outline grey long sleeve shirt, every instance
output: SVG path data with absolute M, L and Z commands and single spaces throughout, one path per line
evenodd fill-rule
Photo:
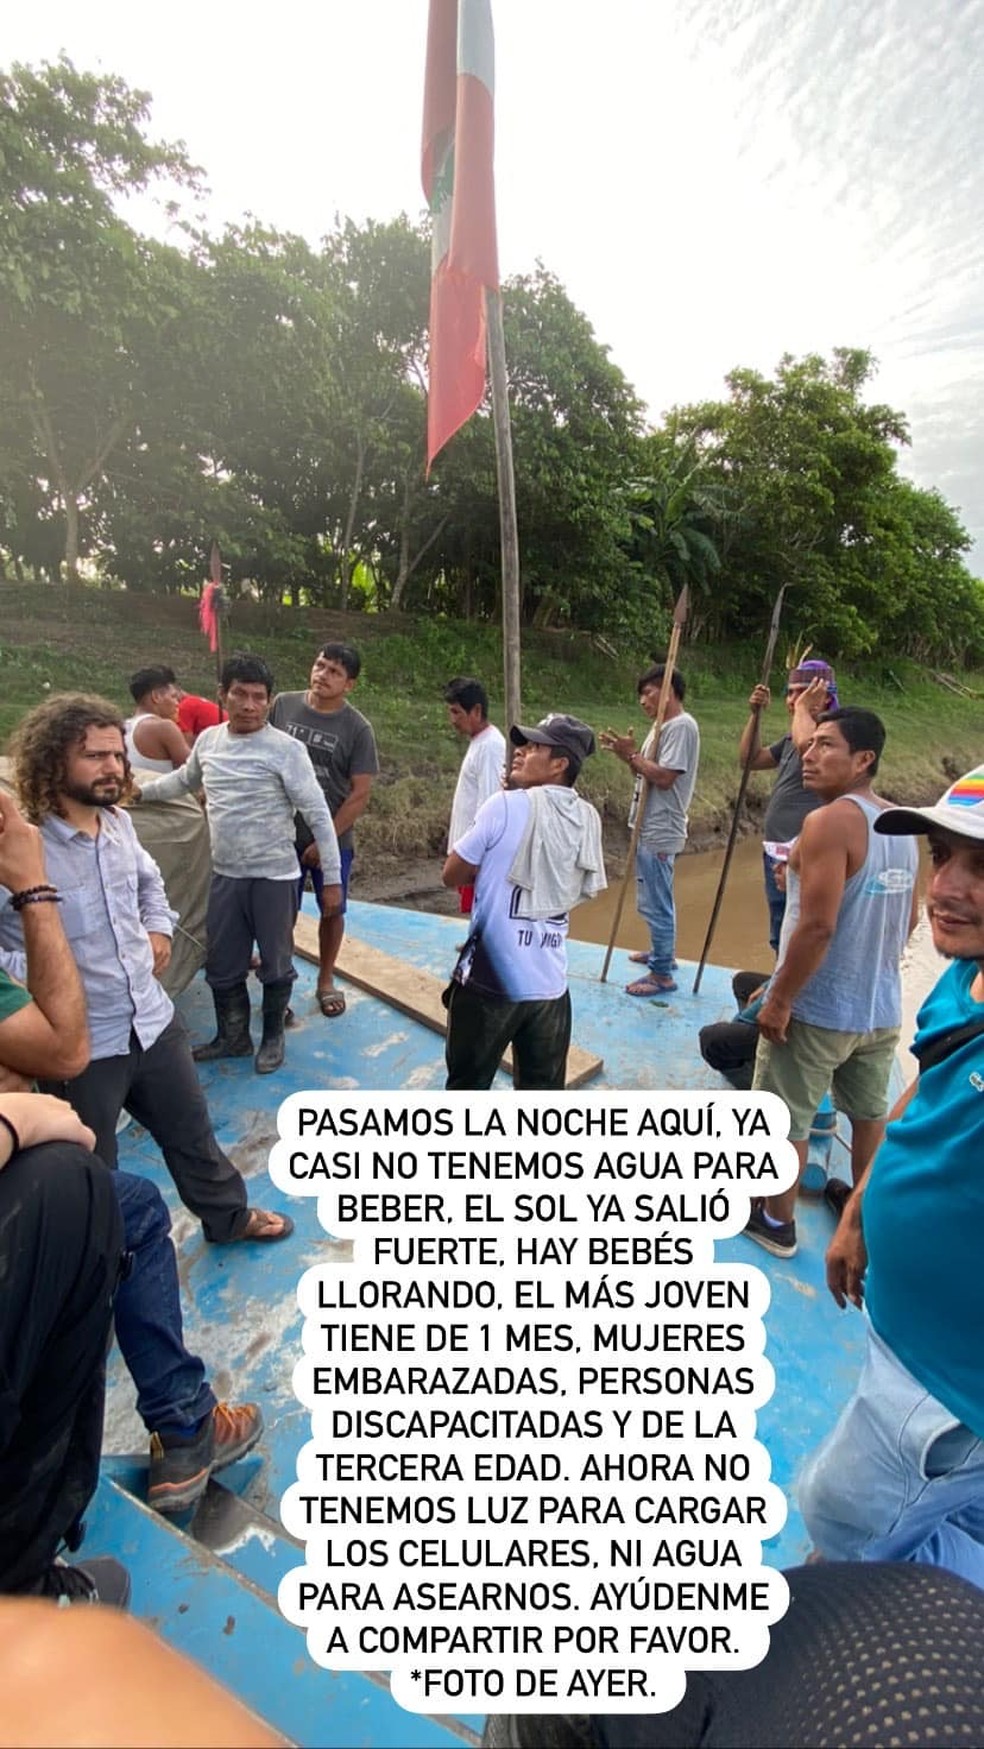
M 270 725 L 249 734 L 233 734 L 224 723 L 201 733 L 185 764 L 170 774 L 140 786 L 146 800 L 170 800 L 187 791 L 205 790 L 214 872 L 233 878 L 297 879 L 298 871 L 294 842 L 294 813 L 300 813 L 310 828 L 319 852 L 326 886 L 340 883 L 340 861 L 337 840 L 329 810 L 304 745 Z

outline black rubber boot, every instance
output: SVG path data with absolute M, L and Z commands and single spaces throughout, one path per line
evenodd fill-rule
M 242 1057 L 251 1054 L 253 1048 L 250 1033 L 250 1002 L 246 981 L 233 987 L 212 991 L 218 1030 L 214 1039 L 194 1049 L 192 1053 L 195 1062 L 206 1062 L 228 1057 Z
M 285 1017 L 289 1003 L 293 980 L 287 979 L 279 982 L 265 984 L 263 988 L 263 1032 L 262 1041 L 255 1058 L 255 1071 L 260 1074 L 268 1074 L 279 1068 L 284 1061 L 285 1049 Z

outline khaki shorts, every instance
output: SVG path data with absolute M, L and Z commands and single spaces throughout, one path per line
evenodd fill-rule
M 789 1024 L 786 1044 L 778 1046 L 759 1038 L 752 1089 L 774 1093 L 784 1100 L 790 1112 L 790 1140 L 807 1140 L 816 1110 L 827 1092 L 832 1092 L 835 1105 L 849 1117 L 862 1121 L 878 1121 L 886 1116 L 889 1108 L 888 1087 L 901 1028 L 884 1028 L 861 1034 L 821 1028 L 792 1018 Z

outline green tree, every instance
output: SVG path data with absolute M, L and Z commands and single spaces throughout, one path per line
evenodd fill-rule
M 766 623 L 780 583 L 790 585 L 788 616 L 830 648 L 852 654 L 867 647 L 871 635 L 851 588 L 859 541 L 864 537 L 874 503 L 896 472 L 896 446 L 909 441 L 905 417 L 887 406 L 866 403 L 861 395 L 875 368 L 869 352 L 838 348 L 829 362 L 816 354 L 800 360 L 784 356 L 773 379 L 740 368 L 728 376 L 729 400 L 686 407 L 673 415 L 679 433 L 695 442 L 708 480 L 725 492 L 733 513 L 720 527 L 722 570 L 708 618 L 710 631 L 731 636 Z
M 50 506 L 64 515 L 64 565 L 70 581 L 78 578 L 81 520 L 87 495 L 98 485 L 113 454 L 138 423 L 145 396 L 142 378 L 145 358 L 173 342 L 179 313 L 173 302 L 176 252 L 135 235 L 115 205 L 122 196 L 146 189 L 158 177 L 191 187 L 196 174 L 180 146 L 152 143 L 143 132 L 150 100 L 115 77 L 80 73 L 64 58 L 36 69 L 18 64 L 0 75 L 0 222 L 5 240 L 0 259 L 0 437 L 28 422 Z
M 701 598 L 710 588 L 721 563 L 716 537 L 729 521 L 729 505 L 724 489 L 708 477 L 693 436 L 682 440 L 673 425 L 646 435 L 641 447 L 641 458 L 647 470 L 644 476 L 629 482 L 628 494 L 632 526 L 630 553 L 645 579 L 655 584 L 668 607 L 686 584 L 691 589 L 691 622 L 699 622 L 702 615 Z
M 627 481 L 640 473 L 641 403 L 557 278 L 540 265 L 535 273 L 510 280 L 504 288 L 504 323 L 510 398 L 521 566 L 522 614 L 526 623 L 616 629 L 631 618 L 633 573 L 625 551 L 632 529 Z M 435 464 L 437 499 L 448 517 L 427 566 L 442 577 L 446 607 L 454 611 L 494 618 L 499 608 L 499 536 L 494 444 L 488 403 L 455 437 Z

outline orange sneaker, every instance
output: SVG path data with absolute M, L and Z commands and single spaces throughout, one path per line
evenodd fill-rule
M 205 1419 L 195 1435 L 189 1439 L 154 1432 L 151 1436 L 147 1503 L 163 1514 L 187 1511 L 203 1494 L 212 1473 L 232 1463 L 250 1451 L 263 1432 L 263 1414 L 256 1404 L 232 1405 L 220 1402 Z

